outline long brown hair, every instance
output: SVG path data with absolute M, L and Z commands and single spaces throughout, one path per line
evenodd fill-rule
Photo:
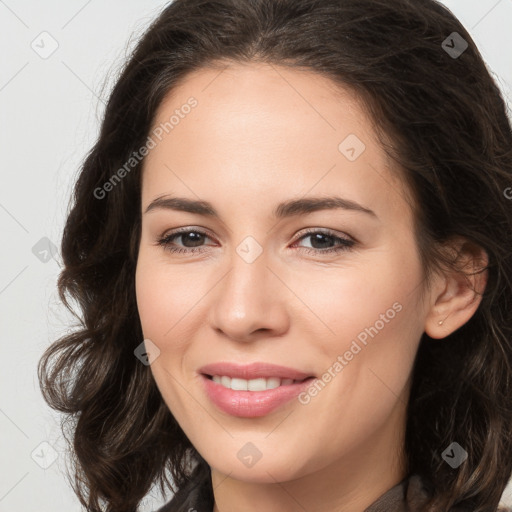
M 154 483 L 177 490 L 187 482 L 193 462 L 204 462 L 166 407 L 149 370 L 133 354 L 143 337 L 136 304 L 134 280 L 140 232 L 140 161 L 105 193 L 97 193 L 146 141 L 156 112 L 163 99 L 189 72 L 207 66 L 222 68 L 226 62 L 262 62 L 312 70 L 357 93 L 370 113 L 385 150 L 400 166 L 414 198 L 415 234 L 427 279 L 434 269 L 457 264 L 445 258 L 440 247 L 454 236 L 462 236 L 485 250 L 489 258 L 487 285 L 479 308 L 467 323 L 440 342 L 423 335 L 413 370 L 413 381 L 407 416 L 405 448 L 409 473 L 419 473 L 434 496 L 425 511 L 445 512 L 455 505 L 465 506 L 474 512 L 495 511 L 512 471 L 512 204 L 506 192 L 512 185 L 512 132 L 503 98 L 470 35 L 448 9 L 433 0 L 176 0 L 165 8 L 141 38 L 111 92 L 97 141 L 84 160 L 74 191 L 60 247 L 64 265 L 57 284 L 61 299 L 73 312 L 72 299 L 80 322 L 74 331 L 51 344 L 37 366 L 41 388 L 48 405 L 65 413 L 63 427 L 69 439 L 74 466 L 74 490 L 88 511 L 133 512 Z M 467 451 L 468 459 L 455 471 L 440 455 L 454 441 Z

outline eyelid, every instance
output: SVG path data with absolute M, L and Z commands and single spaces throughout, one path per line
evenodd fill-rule
M 321 257 L 335 254 L 336 255 L 346 251 L 349 251 L 358 244 L 357 240 L 347 234 L 338 235 L 336 231 L 328 228 L 308 227 L 300 231 L 291 247 L 295 246 L 303 239 L 316 234 L 321 234 L 333 239 L 337 245 L 333 247 L 320 249 L 309 247 L 301 247 L 293 250 L 298 250 L 308 254 Z M 189 248 L 183 248 L 170 241 L 179 237 L 181 234 L 194 232 L 215 241 L 215 237 L 210 236 L 209 231 L 205 229 L 191 226 L 186 226 L 175 229 L 163 234 L 157 241 L 156 245 L 171 253 L 189 255 L 206 253 L 208 245 Z
M 181 233 L 194 232 L 201 233 L 199 234 L 204 234 L 213 240 L 217 240 L 215 236 L 213 236 L 209 230 L 205 228 L 197 226 L 187 226 L 168 230 L 164 231 L 162 235 L 159 236 L 160 239 L 165 238 L 172 235 L 177 235 Z
M 348 234 L 343 232 L 339 232 L 335 230 L 329 228 L 313 227 L 304 228 L 298 232 L 295 236 L 297 237 L 297 241 L 305 235 L 311 234 L 319 232 L 333 237 L 345 239 L 350 241 L 357 242 L 355 238 Z
M 321 233 L 334 238 L 339 238 L 348 242 L 352 242 L 357 243 L 358 241 L 353 237 L 345 233 L 339 233 L 329 228 L 309 227 L 308 228 L 304 228 L 294 235 L 294 245 L 307 236 L 312 234 Z M 219 243 L 215 236 L 212 235 L 208 229 L 196 226 L 186 226 L 166 231 L 158 237 L 159 241 L 168 237 L 177 235 L 181 233 L 194 232 L 205 235 L 216 242 Z
M 344 238 L 351 241 L 358 242 L 354 237 L 343 232 L 338 232 L 330 228 L 325 228 L 310 226 L 302 229 L 294 235 L 297 240 L 303 236 L 309 234 L 320 232 L 330 236 Z M 192 225 L 190 226 L 186 226 L 165 231 L 158 237 L 161 239 L 173 234 L 173 235 L 184 232 L 195 231 L 206 235 L 213 240 L 219 241 L 217 239 L 207 228 Z

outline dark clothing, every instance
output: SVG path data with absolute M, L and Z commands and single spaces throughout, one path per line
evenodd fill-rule
M 156 512 L 213 512 L 214 500 L 209 467 L 201 463 L 195 469 L 191 481 L 176 494 L 173 499 Z M 389 490 L 373 503 L 365 512 L 420 512 L 421 506 L 428 498 L 428 494 L 422 483 L 421 478 L 417 475 L 412 475 Z M 470 512 L 469 510 L 456 507 L 449 512 Z

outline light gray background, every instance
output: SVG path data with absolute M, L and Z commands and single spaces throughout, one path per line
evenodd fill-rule
M 57 415 L 46 406 L 39 390 L 35 368 L 44 349 L 73 326 L 73 319 L 59 303 L 55 285 L 61 262 L 59 253 L 46 260 L 41 240 L 45 236 L 58 247 L 72 185 L 81 162 L 96 138 L 105 101 L 116 74 L 124 60 L 127 48 L 131 49 L 149 23 L 167 2 L 157 1 L 153 3 L 136 0 L 105 2 L 81 0 L 37 2 L 33 0 L 0 0 L 0 44 L 3 52 L 0 76 L 0 138 L 2 162 L 0 169 L 0 231 L 2 235 L 0 275 L 0 323 L 2 330 L 2 358 L 0 362 L 0 512 L 55 511 L 79 512 L 80 507 L 65 478 L 66 458 Z M 445 0 L 446 4 L 470 31 L 512 107 L 512 30 L 512 0 Z M 45 50 L 51 49 L 49 36 L 39 36 L 45 30 L 58 42 L 58 49 L 45 60 L 30 47 L 33 41 L 42 48 L 41 37 L 45 37 Z M 148 497 L 143 511 L 150 511 L 161 505 L 165 500 Z M 512 485 L 504 493 L 504 502 L 512 505 Z M 105 90 L 100 90 L 107 75 L 111 77 Z M 31 249 L 39 246 L 39 258 Z M 58 457 L 51 466 L 53 450 Z

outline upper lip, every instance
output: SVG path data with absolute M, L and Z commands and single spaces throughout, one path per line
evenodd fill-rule
M 228 362 L 219 362 L 217 363 L 208 364 L 198 369 L 199 373 L 212 376 L 227 376 L 233 378 L 239 378 L 249 380 L 259 378 L 264 378 L 275 377 L 283 379 L 303 380 L 313 376 L 293 368 L 262 362 L 255 362 L 250 364 L 244 365 Z

